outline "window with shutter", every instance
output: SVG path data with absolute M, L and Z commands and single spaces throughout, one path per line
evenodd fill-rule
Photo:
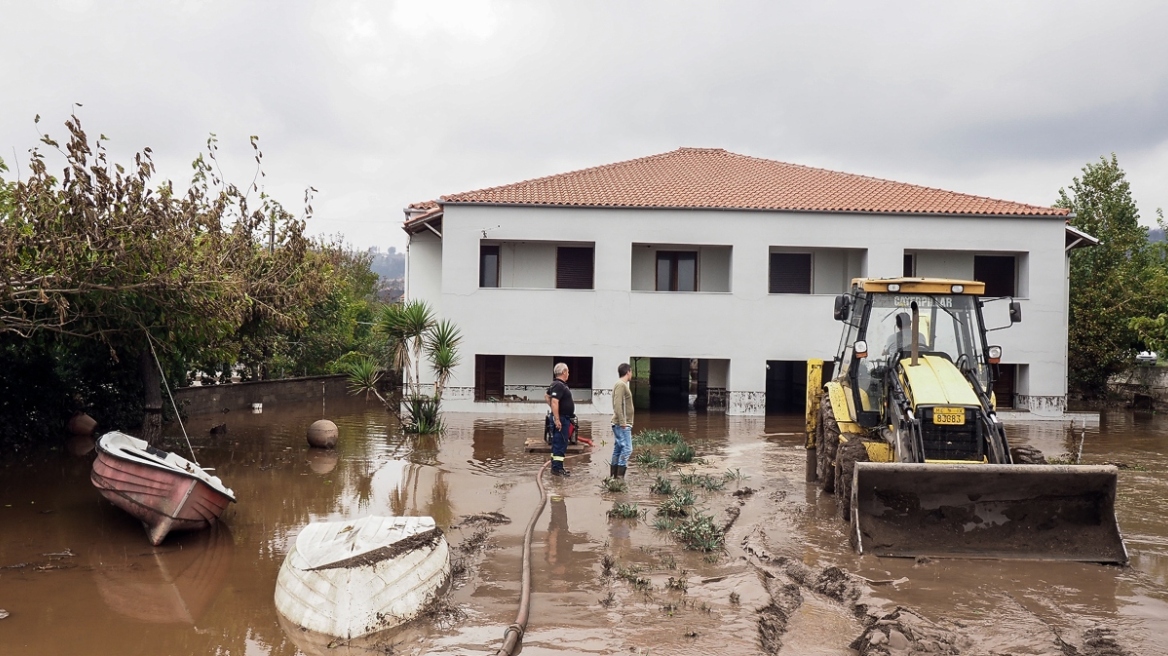
M 989 297 L 1012 296 L 1016 295 L 1016 258 L 1012 255 L 999 256 L 980 255 L 974 257 L 974 279 L 985 283 L 985 295 Z
M 594 247 L 557 247 L 556 276 L 556 288 L 561 289 L 594 289 Z
M 810 253 L 770 253 L 769 280 L 769 293 L 775 294 L 780 293 L 811 294 L 812 290 L 812 259 Z
M 657 251 L 657 264 L 656 287 L 657 291 L 698 291 L 698 253 L 693 251 Z

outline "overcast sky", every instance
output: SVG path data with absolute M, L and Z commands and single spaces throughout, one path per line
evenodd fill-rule
M 42 115 L 41 128 L 58 137 L 73 104 L 88 131 L 110 136 L 112 153 L 122 162 L 146 145 L 154 150 L 161 174 L 183 185 L 210 132 L 218 135 L 225 175 L 243 186 L 253 178 L 249 135 L 260 135 L 268 193 L 298 212 L 306 186 L 318 189 L 311 232 L 342 235 L 355 246 L 403 247 L 402 208 L 409 202 L 692 146 L 725 148 L 738 153 L 1048 206 L 1086 163 L 1115 151 L 1126 171 L 1145 223 L 1153 224 L 1155 208 L 1168 206 L 1168 2 L 676 2 L 329 1 L 323 2 L 0 0 L 0 153 L 14 177 L 39 137 L 32 117 Z

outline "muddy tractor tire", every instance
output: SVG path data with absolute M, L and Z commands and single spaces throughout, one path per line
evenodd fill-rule
M 851 505 L 853 474 L 856 462 L 869 462 L 868 452 L 864 446 L 864 440 L 857 435 L 850 435 L 848 442 L 840 444 L 836 457 L 836 492 L 842 519 L 847 522 L 851 523 Z
M 839 444 L 840 429 L 834 415 L 829 396 L 825 393 L 821 402 L 816 443 L 816 455 L 818 467 L 818 476 L 821 488 L 826 493 L 832 493 L 836 490 L 835 470 L 835 460 Z

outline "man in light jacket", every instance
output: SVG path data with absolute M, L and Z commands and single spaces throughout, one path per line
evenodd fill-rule
M 627 463 L 632 450 L 632 430 L 634 411 L 632 394 L 629 384 L 632 374 L 630 364 L 623 363 L 618 366 L 618 380 L 613 387 L 612 398 L 613 406 L 612 427 L 615 438 L 614 446 L 610 466 L 610 478 L 624 478 L 627 468 Z

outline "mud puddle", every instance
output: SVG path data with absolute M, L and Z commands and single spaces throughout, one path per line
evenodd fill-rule
M 227 416 L 227 434 L 208 433 L 223 417 L 192 421 L 190 429 L 199 458 L 235 489 L 240 502 L 226 511 L 224 530 L 174 537 L 157 549 L 150 548 L 139 525 L 100 499 L 88 482 L 91 444 L 64 440 L 53 456 L 32 466 L 0 466 L 0 605 L 9 615 L 0 622 L 0 654 L 213 653 L 244 656 L 359 653 L 490 653 L 517 611 L 523 530 L 539 498 L 532 477 L 545 456 L 524 453 L 524 440 L 542 434 L 539 417 L 487 418 L 449 414 L 449 431 L 441 437 L 405 437 L 381 408 L 354 401 L 329 406 L 342 438 L 335 453 L 308 450 L 303 433 L 320 411 L 272 409 L 256 415 Z M 1168 492 L 1168 436 L 1168 419 L 1117 413 L 1085 431 L 1038 425 L 1011 428 L 1011 440 L 1059 458 L 1082 452 L 1083 463 L 1121 463 L 1119 519 L 1133 559 L 1130 569 L 1079 564 L 880 559 L 852 553 L 833 502 L 803 482 L 801 418 L 729 418 L 718 415 L 638 415 L 639 428 L 677 428 L 696 449 L 700 461 L 680 469 L 654 470 L 632 463 L 623 493 L 600 488 L 612 442 L 607 422 L 583 420 L 598 447 L 568 464 L 574 476 L 550 483 L 550 499 L 534 534 L 532 614 L 522 653 L 731 654 L 1168 654 L 1168 523 L 1160 509 Z M 432 515 L 457 554 L 452 591 L 418 623 L 360 644 L 338 645 L 282 623 L 272 604 L 275 575 L 296 534 L 307 523 L 371 514 Z M 721 489 L 694 488 L 696 506 L 728 530 L 723 547 L 709 553 L 687 550 L 655 524 L 663 497 L 649 490 L 660 475 L 678 485 L 683 474 L 725 482 Z M 607 517 L 617 502 L 638 508 L 633 519 Z

